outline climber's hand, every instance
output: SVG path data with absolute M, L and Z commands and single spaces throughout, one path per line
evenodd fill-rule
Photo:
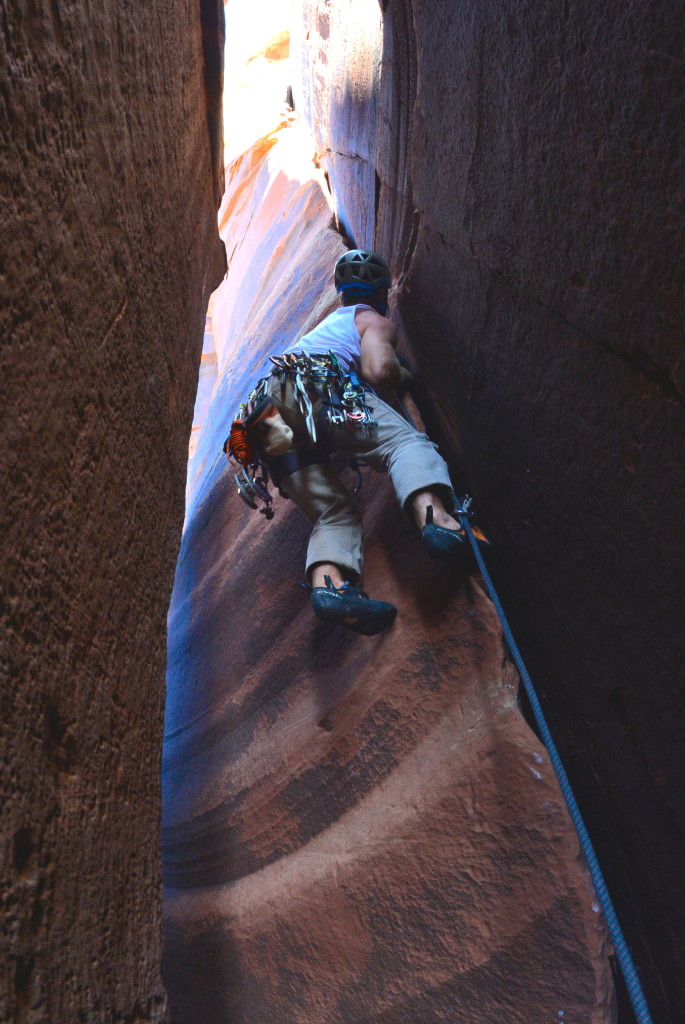
M 397 389 L 400 393 L 406 390 L 411 386 L 412 378 L 412 374 L 406 366 L 402 365 L 400 367 L 400 380 Z

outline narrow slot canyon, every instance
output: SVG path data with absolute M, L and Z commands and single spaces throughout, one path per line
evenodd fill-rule
M 333 265 L 349 247 L 378 250 L 393 270 L 389 312 L 414 379 L 398 410 L 428 432 L 448 462 L 457 495 L 473 494 L 477 518 L 493 542 L 487 557 L 588 826 L 655 1023 L 679 1024 L 685 1015 L 683 944 L 682 568 L 683 424 L 682 81 L 675 76 L 685 32 L 669 9 L 547 0 L 535 7 L 423 4 L 417 0 L 169 1 L 162 6 L 0 0 L 0 108 L 3 144 L 0 267 L 6 498 L 3 509 L 2 720 L 3 959 L 0 1024 L 494 1024 L 633 1024 L 636 1020 L 576 832 L 480 575 L 434 563 L 397 503 L 389 479 L 363 468 L 364 588 L 398 606 L 391 629 L 370 638 L 318 621 L 302 588 L 309 524 L 292 502 L 276 495 L 272 522 L 241 502 L 223 446 L 235 414 L 266 364 L 338 306 Z

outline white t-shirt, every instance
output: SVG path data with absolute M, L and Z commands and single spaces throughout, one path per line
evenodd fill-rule
M 346 373 L 352 369 L 359 373 L 361 366 L 361 337 L 355 325 L 355 314 L 357 309 L 369 309 L 373 311 L 371 306 L 360 304 L 338 307 L 311 331 L 287 348 L 286 352 L 304 352 L 310 354 L 324 354 L 332 350 Z

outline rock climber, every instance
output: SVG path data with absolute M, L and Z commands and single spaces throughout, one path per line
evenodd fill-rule
M 371 250 L 353 249 L 338 257 L 333 275 L 342 305 L 279 356 L 271 358 L 271 373 L 251 395 L 244 424 L 272 478 L 309 518 L 313 526 L 305 560 L 312 607 L 319 618 L 366 635 L 375 635 L 391 625 L 397 610 L 391 603 L 371 599 L 359 586 L 362 568 L 362 523 L 358 506 L 327 458 L 333 450 L 359 459 L 376 471 L 389 473 L 400 506 L 420 530 L 431 557 L 462 563 L 469 543 L 453 511 L 455 500 L 446 464 L 429 438 L 418 431 L 378 394 L 405 388 L 412 376 L 396 359 L 397 333 L 387 314 L 391 274 L 385 259 Z

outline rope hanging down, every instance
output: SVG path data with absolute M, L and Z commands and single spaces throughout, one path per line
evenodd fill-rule
M 637 1024 L 653 1024 L 632 957 L 622 931 L 591 840 L 583 820 L 568 778 L 545 718 L 531 679 L 517 645 L 469 522 L 471 498 L 465 495 L 455 512 L 467 535 L 488 592 L 499 617 L 505 639 L 522 680 L 541 735 L 549 755 L 585 856 L 598 900 L 602 909 L 610 936 L 615 948 L 617 958 L 631 1001 Z

